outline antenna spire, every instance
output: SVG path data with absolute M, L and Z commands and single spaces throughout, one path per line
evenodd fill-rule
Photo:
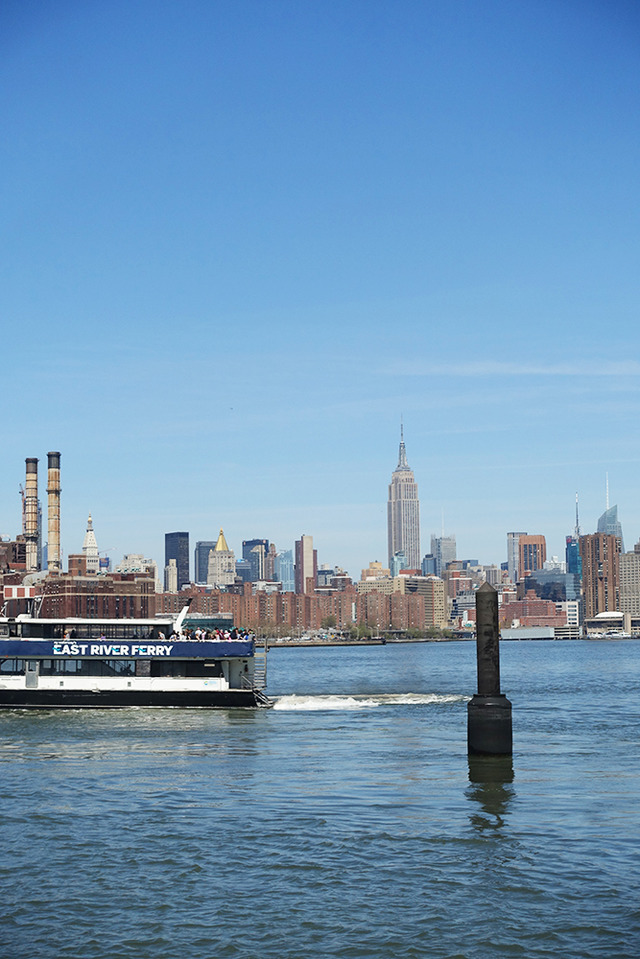
M 397 470 L 400 469 L 408 470 L 409 468 L 408 462 L 406 456 L 406 451 L 403 434 L 403 429 L 402 418 L 401 420 L 401 430 L 399 450 L 399 456 Z
M 579 516 L 578 511 L 578 494 L 576 491 L 576 518 L 575 533 L 575 537 L 577 540 L 580 536 Z

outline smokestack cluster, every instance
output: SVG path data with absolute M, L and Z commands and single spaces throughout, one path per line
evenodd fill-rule
M 32 572 L 37 570 L 38 548 L 38 458 L 26 458 L 25 508 L 25 524 L 26 572 Z
M 47 566 L 49 572 L 61 572 L 60 535 L 60 496 L 61 492 L 60 479 L 60 452 L 48 452 L 48 482 L 47 486 L 48 502 L 48 535 Z

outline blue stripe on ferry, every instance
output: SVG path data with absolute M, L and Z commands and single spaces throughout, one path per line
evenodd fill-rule
M 129 659 L 146 658 L 207 658 L 216 659 L 224 657 L 251 657 L 253 653 L 253 644 L 252 640 L 208 642 L 176 642 L 152 640 L 128 641 L 124 642 L 104 640 L 87 640 L 59 641 L 0 639 L 0 658 L 16 657 L 21 658 L 100 658 L 105 659 L 124 658 Z

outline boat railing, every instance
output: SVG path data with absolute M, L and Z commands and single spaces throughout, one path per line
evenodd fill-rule
M 256 637 L 254 641 L 254 661 L 253 688 L 264 689 L 267 684 L 267 658 L 268 646 L 266 637 Z
M 249 689 L 253 692 L 257 706 L 273 707 L 273 701 L 264 693 L 263 688 L 260 688 L 246 676 L 243 674 L 241 678 L 241 687 L 244 689 Z
M 266 638 L 256 638 L 254 642 L 253 671 L 251 675 L 241 674 L 241 684 L 242 688 L 254 690 L 256 692 L 265 689 L 267 684 L 267 652 L 268 648 Z

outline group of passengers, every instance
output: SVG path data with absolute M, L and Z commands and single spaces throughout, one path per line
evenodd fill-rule
M 201 642 L 230 641 L 228 640 L 251 640 L 255 636 L 247 630 L 241 629 L 234 627 L 230 630 L 217 628 L 212 630 L 208 630 L 198 627 L 196 629 L 190 628 L 186 628 L 180 629 L 178 633 L 174 632 L 170 638 L 172 642 L 180 641 Z

